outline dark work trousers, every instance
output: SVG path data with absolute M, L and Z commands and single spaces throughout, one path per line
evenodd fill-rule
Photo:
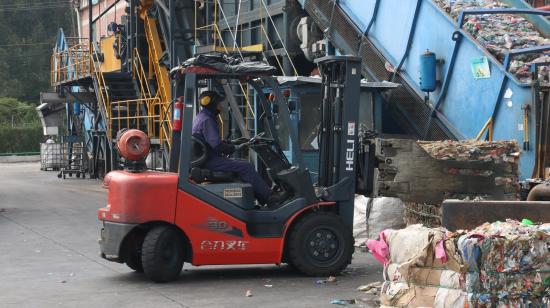
M 206 168 L 212 171 L 237 172 L 241 181 L 251 184 L 253 188 L 255 196 L 259 202 L 265 204 L 268 200 L 271 194 L 271 189 L 261 176 L 257 173 L 252 164 L 247 161 L 226 158 L 212 155 L 208 160 L 205 165 Z

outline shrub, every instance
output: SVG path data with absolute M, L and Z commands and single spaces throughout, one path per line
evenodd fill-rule
M 36 152 L 40 152 L 40 148 L 39 144 L 45 140 L 45 137 L 42 133 L 42 127 L 38 126 L 18 127 L 0 126 L 0 153 Z

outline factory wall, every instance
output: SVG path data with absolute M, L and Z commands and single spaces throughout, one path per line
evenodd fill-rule
M 125 13 L 126 1 L 120 1 L 114 7 L 97 21 L 94 26 L 94 38 L 95 42 L 101 38 L 109 35 L 107 28 L 108 24 L 112 22 L 121 23 L 121 18 Z M 80 28 L 81 38 L 89 38 L 89 28 L 88 5 L 88 0 L 80 0 L 79 10 Z M 93 18 L 95 18 L 113 4 L 117 0 L 93 0 Z

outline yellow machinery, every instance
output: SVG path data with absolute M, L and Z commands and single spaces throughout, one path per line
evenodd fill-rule
M 63 43 L 57 43 L 51 58 L 51 82 L 58 93 L 68 93 L 75 97 L 83 97 L 82 93 L 96 98 L 85 105 L 91 108 L 93 127 L 85 129 L 96 137 L 92 142 L 92 159 L 105 161 L 105 172 L 116 167 L 117 158 L 114 145 L 117 134 L 120 130 L 134 128 L 144 131 L 151 140 L 155 150 L 163 151 L 165 160 L 169 155 L 172 142 L 171 103 L 176 97 L 172 91 L 168 66 L 186 59 L 182 54 L 169 58 L 170 64 L 166 63 L 166 56 L 171 54 L 170 46 L 176 44 L 172 35 L 176 18 L 188 23 L 187 28 L 179 32 L 188 39 L 187 46 L 194 45 L 197 53 L 217 51 L 242 57 L 261 55 L 268 57 L 266 47 L 273 49 L 276 44 L 268 35 L 268 27 L 262 23 L 257 26 L 263 37 L 262 43 L 243 46 L 241 28 L 232 29 L 227 22 L 227 17 L 219 0 L 208 0 L 202 1 L 181 0 L 188 4 L 167 21 L 162 14 L 166 14 L 166 8 L 152 0 L 128 1 L 130 15 L 125 16 L 121 25 L 116 24 L 108 30 L 113 34 L 102 38 L 97 42 L 86 39 L 64 39 Z M 253 132 L 256 117 L 252 101 L 253 92 L 246 85 L 236 83 L 223 85 L 232 88 L 238 100 L 232 102 L 241 108 L 246 118 L 244 122 L 248 131 Z M 115 3 L 95 17 L 89 8 L 90 24 L 93 24 L 119 1 Z M 286 53 L 275 57 L 276 65 L 283 71 L 282 57 L 290 59 L 290 55 Z M 213 9 L 213 14 L 199 12 L 199 7 L 204 4 Z M 273 21 L 268 10 L 261 10 L 260 15 L 264 15 L 266 22 Z M 203 44 L 197 39 L 199 35 L 210 37 L 208 44 Z M 289 60 L 295 75 L 298 75 L 294 64 Z M 223 19 L 228 27 L 219 27 Z M 281 43 L 282 39 L 277 31 L 277 40 Z M 190 57 L 193 53 L 188 50 L 185 54 Z M 172 34 L 167 35 L 167 26 Z M 226 127 L 221 119 L 222 129 Z M 104 146 L 97 146 L 103 142 Z
M 109 144 L 113 144 L 115 136 L 119 130 L 127 128 L 137 128 L 147 133 L 148 137 L 164 151 L 169 151 L 172 130 L 170 105 L 171 101 L 170 84 L 168 69 L 160 63 L 161 58 L 165 51 L 158 31 L 156 19 L 147 16 L 147 10 L 152 6 L 152 1 L 142 0 L 138 15 L 144 22 L 147 46 L 146 56 L 148 70 L 145 70 L 140 53 L 137 48 L 131 50 L 127 66 L 131 68 L 131 74 L 124 75 L 120 53 L 123 38 L 119 32 L 107 37 L 101 38 L 99 42 L 91 42 L 87 39 L 64 39 L 64 44 L 58 44 L 51 55 L 51 84 L 58 89 L 80 92 L 89 86 L 93 87 L 98 108 L 96 117 L 101 118 L 100 122 L 104 123 L 105 135 Z

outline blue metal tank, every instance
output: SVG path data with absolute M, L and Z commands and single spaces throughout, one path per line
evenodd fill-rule
M 81 112 L 81 108 L 80 103 L 74 103 L 74 107 L 73 109 L 74 115 L 79 116 Z
M 421 91 L 426 92 L 431 92 L 435 91 L 437 86 L 436 75 L 436 55 L 432 51 L 426 50 L 427 51 L 420 56 L 420 87 Z

